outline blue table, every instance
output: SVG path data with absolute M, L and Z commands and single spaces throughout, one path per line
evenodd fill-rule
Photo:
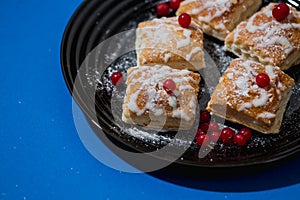
M 122 172 L 109 168 L 94 158 L 86 149 L 80 140 L 74 125 L 72 110 L 72 99 L 63 79 L 60 63 L 60 46 L 63 33 L 69 19 L 81 2 L 80 0 L 46 0 L 42 1 L 32 0 L 23 1 L 19 0 L 2 1 L 0 8 L 1 29 L 0 34 L 0 64 L 2 71 L 0 75 L 1 88 L 0 113 L 0 199 L 246 199 L 296 199 L 300 192 L 300 157 L 263 172 L 251 175 L 235 178 L 218 180 L 206 179 L 189 179 L 144 173 L 134 174 Z M 78 116 L 84 121 L 84 117 L 77 108 Z M 92 131 L 86 123 L 86 131 Z M 241 192 L 231 192 L 237 190 Z

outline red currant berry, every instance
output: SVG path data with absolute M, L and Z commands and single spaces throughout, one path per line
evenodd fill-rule
M 170 0 L 170 6 L 173 10 L 177 10 L 179 8 L 181 1 L 182 0 Z
M 209 136 L 205 134 L 200 134 L 197 138 L 197 144 L 200 146 L 208 146 L 210 142 Z
M 168 4 L 166 3 L 161 3 L 157 5 L 156 10 L 157 15 L 161 16 L 165 16 L 169 15 L 170 11 L 170 8 Z
M 175 89 L 176 89 L 176 85 L 174 81 L 172 79 L 168 79 L 164 81 L 163 86 L 164 89 L 168 94 L 172 94 Z
M 263 88 L 269 86 L 270 84 L 270 79 L 268 75 L 264 73 L 261 73 L 256 76 L 256 81 L 259 87 Z
M 204 123 L 200 124 L 199 128 L 206 133 L 207 133 L 207 132 L 209 128 L 209 123 L 205 122 L 207 123 Z
M 178 22 L 180 26 L 184 28 L 188 28 L 191 22 L 191 16 L 188 14 L 185 13 L 181 14 L 178 18 Z
M 284 3 L 278 3 L 280 4 L 276 5 L 272 11 L 272 14 L 274 18 L 278 21 L 281 21 L 285 19 L 289 15 L 290 11 L 290 9 L 288 5 Z
M 113 85 L 117 85 L 121 83 L 123 78 L 123 76 L 121 72 L 114 72 L 111 76 L 110 78 Z
M 238 134 L 234 135 L 233 139 L 234 143 L 238 146 L 244 146 L 245 145 L 247 141 L 245 137 L 241 134 Z
M 220 133 L 218 132 L 213 132 L 210 134 L 210 138 L 213 142 L 217 142 L 220 137 Z
M 220 138 L 222 141 L 223 142 L 228 144 L 231 143 L 233 138 L 235 134 L 234 130 L 233 130 L 230 128 L 225 128 L 221 131 Z
M 205 132 L 199 128 L 196 132 L 196 138 L 200 135 L 205 134 Z
M 237 133 L 243 135 L 244 136 L 246 140 L 248 140 L 252 137 L 252 133 L 250 129 L 248 128 L 243 128 Z
M 209 112 L 205 110 L 204 111 L 200 111 L 200 121 L 201 123 L 205 122 L 209 122 L 211 118 L 211 116 Z
M 209 125 L 209 129 L 208 130 L 212 132 L 218 132 L 219 130 L 219 126 L 217 122 L 210 122 Z

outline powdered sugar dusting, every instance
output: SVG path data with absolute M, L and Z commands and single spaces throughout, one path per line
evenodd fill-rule
M 149 133 L 148 131 L 144 131 L 139 129 L 136 127 L 132 127 L 128 128 L 125 128 L 124 131 L 129 134 L 129 135 L 146 142 L 150 142 L 156 144 L 164 144 L 162 145 L 170 144 L 170 142 L 171 142 L 176 145 L 183 146 L 190 146 L 192 142 L 192 141 L 183 140 L 178 138 L 176 138 L 173 140 L 169 137 L 167 137 L 160 135 Z
M 271 119 L 276 117 L 277 116 L 273 113 L 268 112 L 264 112 L 260 114 L 256 117 L 258 118 Z

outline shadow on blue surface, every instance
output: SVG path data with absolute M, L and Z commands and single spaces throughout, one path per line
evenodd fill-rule
M 299 157 L 293 156 L 295 157 L 271 164 L 262 166 L 227 169 L 222 169 L 218 170 L 214 169 L 201 171 L 202 169 L 192 168 L 173 164 L 168 167 L 156 172 L 149 173 L 151 176 L 179 185 L 191 188 L 211 191 L 234 192 L 242 192 L 259 191 L 289 186 L 300 183 L 300 175 L 299 171 L 300 161 Z

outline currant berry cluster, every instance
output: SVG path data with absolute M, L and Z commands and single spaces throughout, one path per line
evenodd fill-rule
M 158 16 L 168 16 L 170 14 L 171 10 L 175 11 L 179 8 L 181 1 L 182 0 L 170 0 L 169 3 L 162 3 L 158 4 L 156 8 L 156 12 Z
M 217 122 L 211 121 L 211 116 L 209 112 L 205 110 L 204 111 L 200 111 L 200 124 L 198 129 L 196 133 L 196 140 L 198 145 L 201 146 L 208 146 L 212 143 L 216 143 L 219 140 L 225 144 L 229 144 L 233 143 L 237 145 L 238 146 L 242 146 L 246 145 L 248 140 L 251 138 L 252 134 L 251 130 L 248 128 L 243 128 L 237 133 L 232 129 L 228 127 L 221 130 Z

